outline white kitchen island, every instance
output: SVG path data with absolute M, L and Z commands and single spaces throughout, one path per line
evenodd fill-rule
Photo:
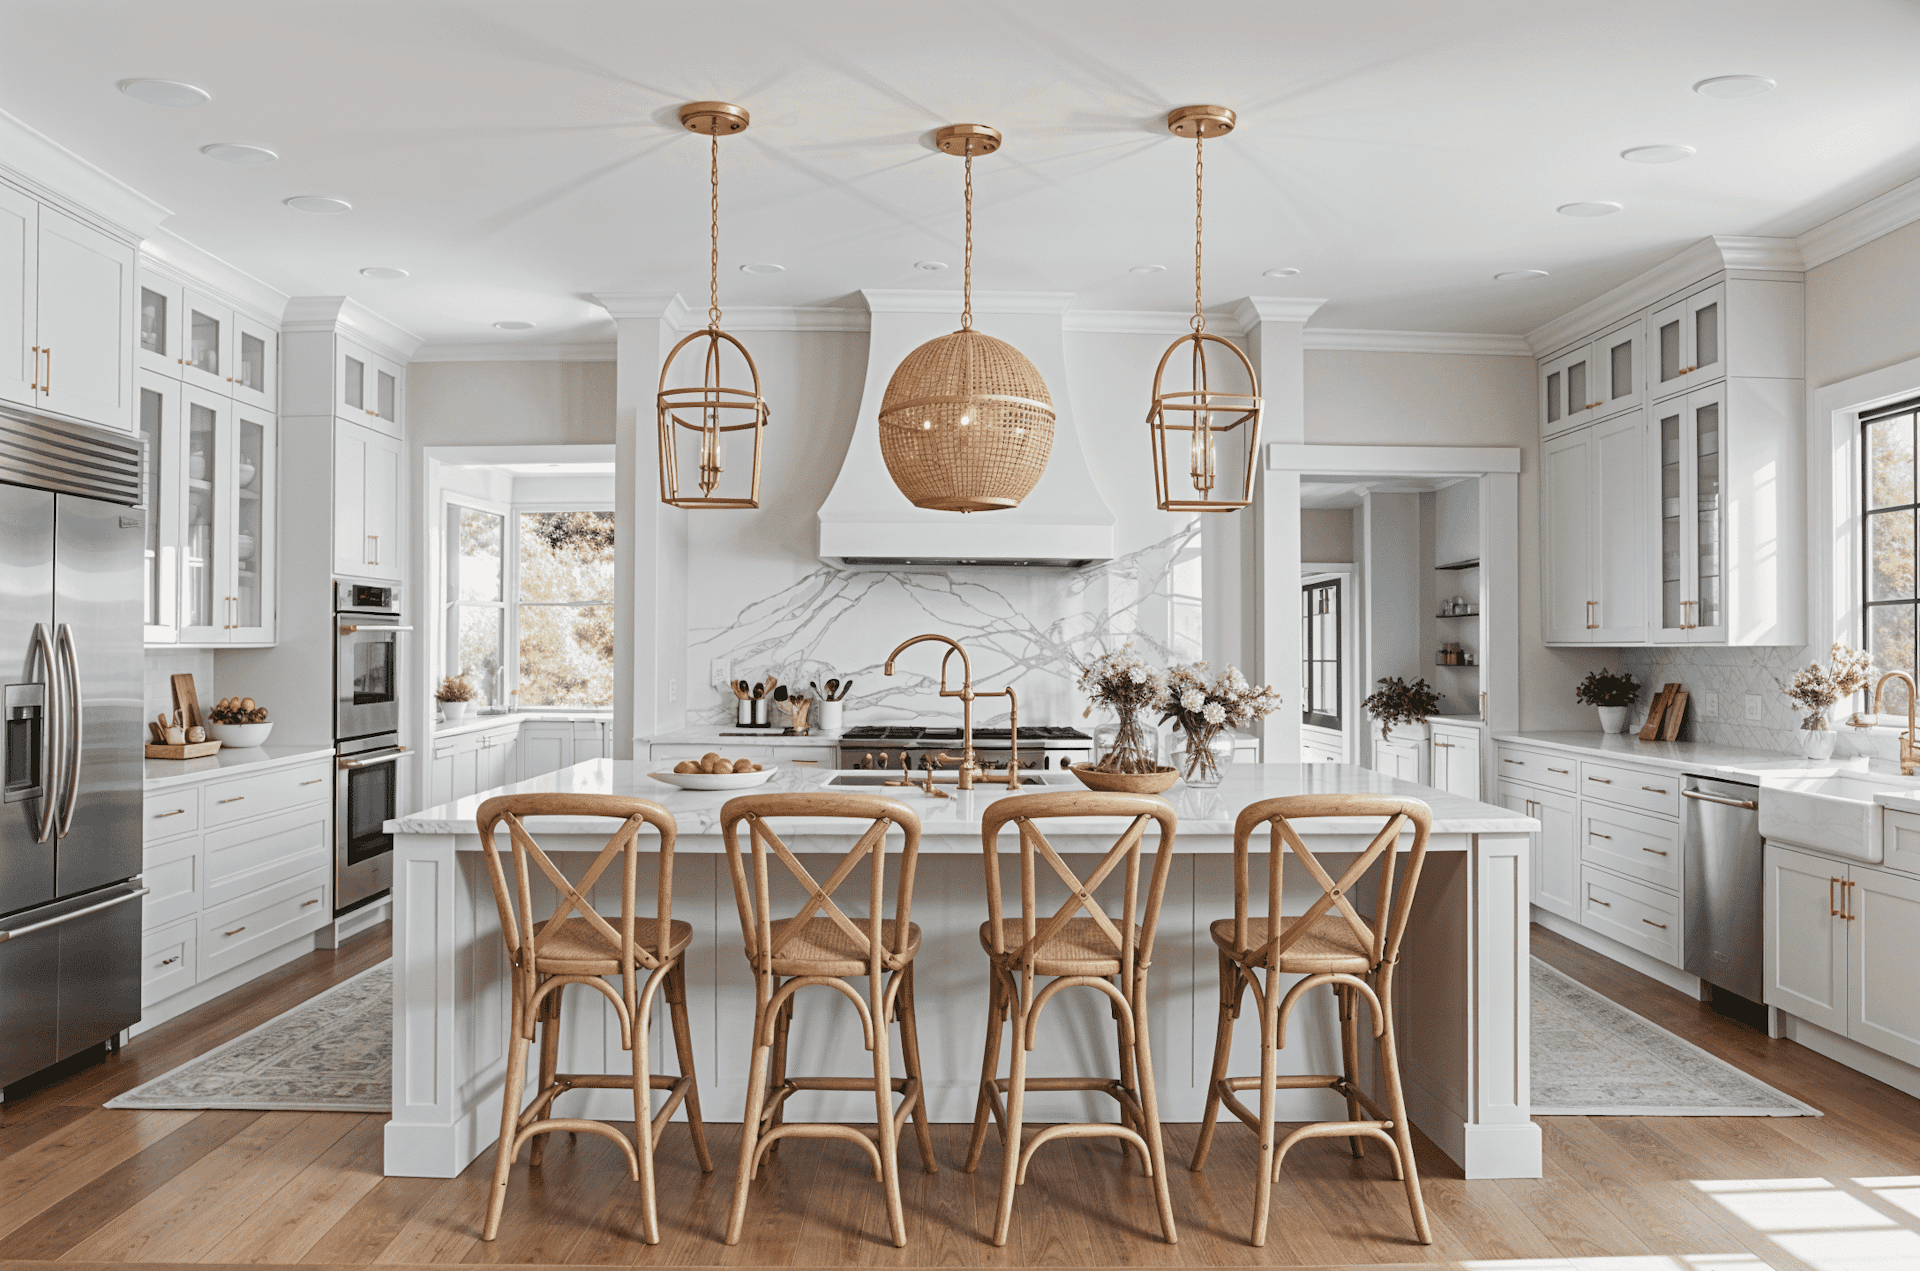
M 1433 835 L 1396 986 L 1403 1073 L 1411 1119 L 1473 1178 L 1541 1177 L 1541 1138 L 1529 1115 L 1528 852 L 1534 819 L 1354 766 L 1234 764 L 1219 789 L 1169 791 L 1180 821 L 1152 969 L 1151 1037 L 1164 1121 L 1199 1121 L 1212 1057 L 1219 975 L 1207 924 L 1232 913 L 1232 828 L 1239 809 L 1262 798 L 1305 793 L 1376 793 L 1423 798 L 1434 810 Z M 708 1121 L 739 1121 L 744 1104 L 754 998 L 718 821 L 725 794 L 685 792 L 647 777 L 645 764 L 601 758 L 389 822 L 395 841 L 393 1116 L 385 1131 L 386 1174 L 452 1178 L 492 1145 L 498 1129 L 508 1027 L 506 958 L 475 820 L 479 804 L 495 793 L 566 791 L 639 795 L 667 807 L 677 818 L 673 916 L 695 926 L 687 963 L 697 1076 Z M 987 964 L 976 934 L 985 914 L 980 812 L 1007 791 L 994 784 L 940 799 L 897 788 L 875 790 L 904 800 L 922 816 L 923 836 L 912 918 L 924 929 L 915 990 L 930 1114 L 941 1122 L 971 1121 L 985 1029 Z M 1066 994 L 1049 1014 L 1034 1076 L 1106 1073 L 1113 1062 L 1112 1023 L 1105 1003 L 1089 992 Z M 790 1072 L 859 1075 L 867 1063 L 849 1002 L 830 990 L 802 995 L 792 1035 Z M 602 997 L 580 990 L 568 995 L 562 1071 L 628 1071 Z M 1281 1072 L 1337 1072 L 1340 1048 L 1331 992 L 1315 992 L 1294 1012 Z M 848 821 L 779 824 L 788 841 L 823 878 L 864 825 Z M 529 826 L 549 852 L 599 851 L 615 823 L 544 818 Z M 791 1109 L 795 1118 L 871 1123 L 871 1095 L 812 1094 Z M 1113 1115 L 1086 1095 L 1030 1095 L 1029 1122 Z M 1282 1091 L 1281 1120 L 1342 1118 L 1345 1102 L 1328 1090 Z M 1334 821 L 1299 823 L 1317 854 L 1362 849 L 1378 823 L 1358 834 Z M 631 1102 L 618 1090 L 569 1093 L 573 1114 L 631 1121 Z M 1250 1008 L 1239 1021 L 1232 1072 L 1258 1073 L 1258 1022 Z M 819 788 L 837 773 L 783 768 L 762 791 Z M 1287 909 L 1299 913 L 1317 893 L 1299 867 L 1288 870 Z M 662 1011 L 655 1011 L 653 1072 L 673 1071 Z M 1002 835 L 1005 884 L 1017 903 L 1018 836 Z M 617 882 L 601 882 L 594 899 L 601 912 L 618 913 Z M 1125 824 L 1080 839 L 1085 851 L 1105 852 Z M 1049 774 L 1024 790 L 1081 788 L 1069 775 Z M 653 881 L 642 876 L 641 905 L 652 906 Z M 864 884 L 839 898 L 851 914 Z M 1073 851 L 1072 836 L 1052 835 L 1060 851 Z

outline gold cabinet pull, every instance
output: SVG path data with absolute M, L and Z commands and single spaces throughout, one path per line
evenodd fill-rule
M 30 391 L 38 391 L 40 387 L 39 381 L 40 355 L 42 351 L 40 346 L 32 346 L 31 350 L 33 354 L 33 368 L 31 374 Z
M 230 937 L 246 930 L 247 929 L 244 925 L 224 932 L 225 937 Z
M 1525 766 L 1524 761 L 1507 758 L 1503 758 L 1502 763 L 1513 764 L 1519 766 Z
M 217 804 L 225 804 L 238 801 L 242 801 L 247 796 L 232 796 L 234 797 L 217 800 Z
M 1836 899 L 1836 888 L 1841 879 L 1830 875 L 1829 882 L 1829 896 L 1830 916 L 1843 916 L 1842 911 L 1838 906 Z
M 1857 916 L 1851 903 L 1852 891 L 1856 884 L 1853 879 L 1842 880 L 1841 899 L 1842 916 L 1844 920 L 1851 921 L 1855 920 Z
M 1610 841 L 1611 841 L 1611 836 L 1600 833 L 1596 831 L 1589 831 L 1590 837 L 1595 837 Z
M 321 901 L 317 897 L 303 901 L 300 907 L 303 908 L 318 904 Z
M 1594 620 L 1595 616 L 1594 610 L 1597 602 L 1590 600 L 1585 602 L 1587 613 L 1586 629 L 1592 630 L 1598 628 L 1598 623 Z
M 184 814 L 186 809 L 181 808 L 155 814 L 155 819 L 159 819 L 176 815 Z
M 1596 782 L 1604 784 L 1612 784 L 1612 780 L 1593 776 L 1589 776 L 1587 779 L 1592 782 Z
M 1641 790 L 1664 795 L 1669 793 L 1666 789 L 1647 786 L 1642 786 Z
M 1590 904 L 1600 905 L 1604 907 L 1612 907 L 1610 902 L 1606 902 L 1590 895 L 1588 898 Z
M 1643 846 L 1642 850 L 1647 853 L 1656 854 L 1664 857 L 1669 854 L 1666 850 L 1656 849 Z
M 302 786 L 306 786 L 314 784 L 319 784 L 323 782 L 325 778 L 317 778 L 299 783 Z
M 175 955 L 160 961 L 157 965 L 162 967 L 180 961 L 180 955 Z
M 1651 920 L 1643 918 L 1641 921 L 1647 925 L 1655 927 L 1662 930 L 1667 930 L 1666 924 L 1655 923 Z
M 1547 771 L 1562 775 L 1568 775 L 1570 770 L 1549 767 Z
M 41 390 L 44 396 L 50 396 L 51 388 L 51 357 L 52 351 L 50 346 L 46 346 L 41 349 L 46 358 L 45 369 Z

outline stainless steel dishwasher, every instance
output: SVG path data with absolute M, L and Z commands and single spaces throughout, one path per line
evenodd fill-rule
M 1704 981 L 1757 1005 L 1763 996 L 1763 847 L 1758 825 L 1758 786 L 1690 775 L 1684 777 L 1685 821 L 1684 862 L 1685 875 L 1684 968 Z

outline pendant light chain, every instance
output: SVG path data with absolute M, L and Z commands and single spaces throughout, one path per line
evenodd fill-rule
M 1195 218 L 1194 314 L 1190 325 L 1195 332 L 1205 332 L 1205 321 L 1202 305 L 1202 193 L 1204 128 L 1196 130 L 1195 140 L 1196 144 L 1195 180 L 1196 185 Z
M 973 323 L 971 308 L 971 283 L 973 208 L 972 148 L 969 141 L 964 159 L 965 167 L 965 241 L 963 265 L 963 310 L 961 322 L 961 330 L 971 330 Z
M 711 136 L 711 167 L 710 171 L 711 193 L 710 209 L 711 227 L 709 328 L 715 330 L 719 328 L 722 314 L 719 304 L 717 282 L 719 257 L 718 236 L 719 182 L 718 157 L 719 153 L 718 144 L 719 135 L 716 130 Z

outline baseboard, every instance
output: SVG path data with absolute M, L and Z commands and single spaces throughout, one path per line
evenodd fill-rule
M 1913 1097 L 1920 1098 L 1920 1069 L 1781 1010 L 1778 1016 L 1781 1036 L 1794 1041 L 1832 1060 L 1884 1083 Z
M 390 894 L 338 918 L 316 933 L 316 947 L 322 949 L 336 949 L 347 940 L 390 919 L 392 915 L 393 900 Z
M 1658 960 L 1640 951 L 1537 906 L 1531 906 L 1531 921 L 1571 941 L 1652 978 L 1697 1000 L 1701 993 L 1701 982 L 1696 976 Z
M 259 977 L 316 950 L 318 933 L 309 933 L 218 975 L 143 1008 L 142 1018 L 127 1031 L 130 1038 L 169 1021 Z

